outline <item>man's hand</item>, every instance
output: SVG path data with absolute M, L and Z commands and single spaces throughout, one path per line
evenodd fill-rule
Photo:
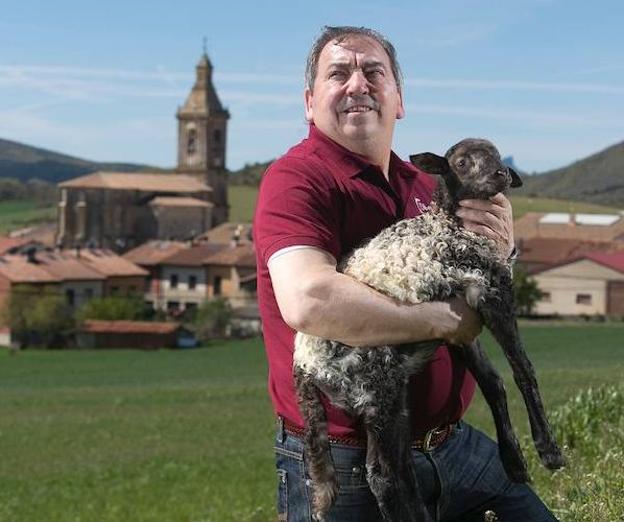
M 442 307 L 442 312 L 438 316 L 438 321 L 437 328 L 439 332 L 439 338 L 451 344 L 460 346 L 469 344 L 477 338 L 482 329 L 482 323 L 479 313 L 468 305 L 466 301 L 462 298 L 454 298 L 448 301 L 439 303 Z
M 459 201 L 460 207 L 455 214 L 462 220 L 462 224 L 465 229 L 494 240 L 502 259 L 507 259 L 512 253 L 514 246 L 512 206 L 509 201 L 501 192 L 487 200 L 467 199 Z

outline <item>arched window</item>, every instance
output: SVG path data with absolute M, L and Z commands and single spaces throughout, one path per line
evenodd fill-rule
M 222 136 L 221 131 L 220 129 L 215 129 L 213 133 L 213 140 L 215 144 L 220 144 Z
M 197 134 L 195 129 L 191 128 L 188 132 L 187 143 L 187 154 L 191 155 L 195 153 L 196 152 L 196 148 Z

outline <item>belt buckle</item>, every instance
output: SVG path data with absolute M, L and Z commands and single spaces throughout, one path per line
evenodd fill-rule
M 437 435 L 443 431 L 443 429 L 437 428 L 433 428 L 426 433 L 423 442 L 423 452 L 427 453 L 435 449 L 436 445 L 432 444 L 433 438 Z

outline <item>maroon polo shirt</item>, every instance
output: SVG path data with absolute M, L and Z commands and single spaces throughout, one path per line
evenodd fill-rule
M 258 298 L 269 370 L 269 390 L 275 412 L 299 426 L 304 425 L 298 407 L 292 372 L 294 331 L 284 321 L 280 314 L 266 264 L 273 253 L 290 246 L 303 245 L 317 247 L 328 252 L 338 260 L 386 227 L 401 219 L 417 216 L 430 201 L 436 181 L 398 158 L 395 154 L 391 154 L 388 181 L 379 168 L 331 140 L 311 124 L 309 136 L 272 164 L 262 178 L 254 217 L 253 230 L 257 254 Z M 446 422 L 459 420 L 473 396 L 475 384 L 473 378 L 444 346 L 440 346 L 431 361 L 422 373 L 411 378 L 409 385 L 411 415 L 414 431 L 421 432 Z M 334 435 L 353 435 L 357 428 L 353 419 L 326 402 L 329 432 Z

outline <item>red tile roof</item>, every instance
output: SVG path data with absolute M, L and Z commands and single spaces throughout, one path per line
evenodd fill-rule
M 613 252 L 609 253 L 603 252 L 591 252 L 583 254 L 580 258 L 588 259 L 619 272 L 624 273 L 624 250 L 619 252 Z
M 70 256 L 77 259 L 84 264 L 100 273 L 110 277 L 148 276 L 149 272 L 129 260 L 117 255 L 110 250 L 100 249 L 80 249 L 79 256 L 77 251 L 75 249 L 63 251 L 65 256 Z
M 147 266 L 151 266 L 158 265 L 164 259 L 183 249 L 188 247 L 186 243 L 178 241 L 172 241 L 154 240 L 143 244 L 127 252 L 122 257 L 138 265 Z
M 204 259 L 204 265 L 219 265 L 256 268 L 256 263 L 255 250 L 252 243 L 245 243 L 232 247 L 227 247 L 215 254 Z
M 169 334 L 178 330 L 182 324 L 175 322 L 161 322 L 139 321 L 129 321 L 121 320 L 115 321 L 93 320 L 87 320 L 83 322 L 82 331 L 92 333 L 123 333 L 146 334 Z
M 138 173 L 97 172 L 76 178 L 57 184 L 62 188 L 98 188 L 116 190 L 136 190 L 148 192 L 168 192 L 191 193 L 212 191 L 212 188 L 206 185 L 193 176 L 178 174 L 169 174 L 148 172 Z
M 182 266 L 201 266 L 205 264 L 204 260 L 209 257 L 228 247 L 221 244 L 201 243 L 180 250 L 169 257 L 162 259 L 161 264 Z
M 62 279 L 48 272 L 44 267 L 37 263 L 30 263 L 25 256 L 19 255 L 8 255 L 0 257 L 0 273 L 13 283 L 60 283 Z
M 63 281 L 80 281 L 93 280 L 97 281 L 107 279 L 103 274 L 91 267 L 80 261 L 80 259 L 63 252 L 45 252 L 43 253 L 37 253 L 36 258 L 39 266 L 54 276 Z
M 538 263 L 546 265 L 553 265 L 558 264 L 577 256 L 584 252 L 595 251 L 602 251 L 606 252 L 624 249 L 624 244 L 601 241 L 593 241 L 573 239 L 567 239 L 536 237 L 517 241 L 520 252 L 519 262 L 523 263 L 532 264 Z
M 0 255 L 7 253 L 10 250 L 17 247 L 20 247 L 29 243 L 30 239 L 26 238 L 14 237 L 0 236 Z
M 203 233 L 200 237 L 200 239 L 209 241 L 215 243 L 220 243 L 229 244 L 234 239 L 235 235 L 238 235 L 240 243 L 251 242 L 251 231 L 252 225 L 248 223 L 225 222 Z

